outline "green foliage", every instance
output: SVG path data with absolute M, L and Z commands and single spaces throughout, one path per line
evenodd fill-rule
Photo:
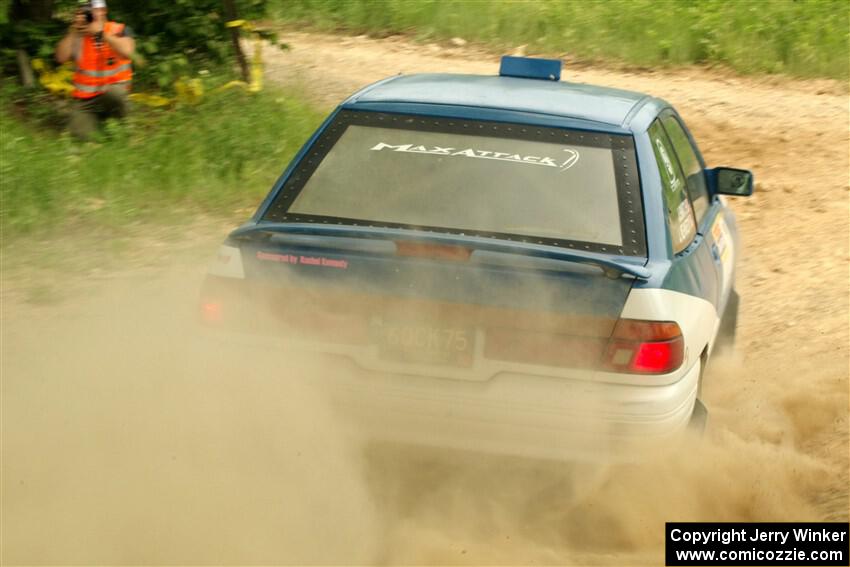
M 208 95 L 198 105 L 166 110 L 135 110 L 124 122 L 108 122 L 99 142 L 81 145 L 52 131 L 34 130 L 15 117 L 15 95 L 6 88 L 0 100 L 0 214 L 5 240 L 35 231 L 42 235 L 76 226 L 122 226 L 134 220 L 155 220 L 170 214 L 194 215 L 256 205 L 303 142 L 320 122 L 321 116 L 296 96 L 275 90 L 252 94 L 236 89 Z
M 823 76 L 848 79 L 850 28 L 847 0 L 505 0 L 486 3 L 464 0 L 269 0 L 270 9 L 278 19 L 325 29 L 375 34 L 412 33 L 422 40 L 444 39 L 457 36 L 507 50 L 525 43 L 533 50 L 567 54 L 582 59 L 612 58 L 633 64 L 652 65 L 701 63 L 722 63 L 742 72 L 780 72 L 801 76 Z
M 232 53 L 221 0 L 110 0 L 109 5 L 109 19 L 124 23 L 132 29 L 137 41 L 137 51 L 142 58 L 135 66 L 135 79 L 137 86 L 162 88 L 173 83 L 176 79 L 197 69 L 223 65 L 230 60 Z M 0 23 L 0 71 L 10 75 L 16 74 L 15 49 L 22 48 L 32 57 L 42 57 L 50 61 L 56 44 L 66 32 L 77 4 L 77 0 L 57 0 L 53 5 L 53 18 L 47 21 L 37 22 L 23 20 Z M 238 0 L 236 6 L 240 18 L 257 18 L 265 14 L 267 0 Z M 8 2 L 2 14 L 7 17 L 12 7 Z
M 109 3 L 110 19 L 124 23 L 132 28 L 137 39 L 137 51 L 147 61 L 147 65 L 136 67 L 136 80 L 142 84 L 153 83 L 160 87 L 171 84 L 179 76 L 188 72 L 190 66 L 224 62 L 229 56 L 228 33 L 221 11 L 221 0 L 170 1 L 158 0 L 139 2 L 135 0 L 114 0 Z

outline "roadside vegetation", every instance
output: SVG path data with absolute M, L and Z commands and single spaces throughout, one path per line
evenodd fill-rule
M 65 130 L 72 99 L 50 91 L 48 77 L 56 68 L 52 58 L 53 47 L 66 30 L 77 0 L 17 0 L 0 4 L 5 20 L 0 19 L 0 225 L 4 247 L 31 233 L 41 239 L 72 233 L 121 235 L 140 222 L 179 223 L 209 216 L 247 216 L 247 209 L 256 205 L 323 117 L 297 93 L 267 87 L 257 92 L 246 82 L 234 84 L 234 79 L 248 80 L 233 50 L 232 33 L 240 33 L 224 25 L 236 15 L 257 17 L 266 13 L 264 3 L 257 0 L 178 2 L 159 0 L 142 3 L 129 0 L 109 0 L 111 19 L 127 23 L 136 31 L 138 58 L 135 65 L 134 90 L 149 102 L 135 105 L 126 121 L 109 121 L 91 143 L 73 141 Z
M 81 144 L 49 128 L 37 128 L 13 115 L 16 103 L 4 94 L 0 116 L 0 199 L 4 239 L 36 230 L 43 236 L 45 231 L 65 230 L 73 226 L 120 227 L 134 221 L 194 216 L 256 205 L 322 118 L 318 113 L 296 96 L 273 90 L 258 93 L 230 90 L 205 97 L 199 103 L 170 109 L 138 109 L 124 122 L 110 122 L 96 142 Z
M 615 60 L 638 66 L 694 64 L 721 64 L 743 73 L 782 73 L 802 77 L 828 77 L 841 80 L 848 79 L 850 28 L 847 0 L 507 0 L 489 2 L 462 0 L 268 0 L 275 19 L 321 30 L 375 35 L 408 34 L 426 42 L 458 38 L 485 44 L 507 52 L 525 44 L 528 50 L 564 55 L 580 60 Z

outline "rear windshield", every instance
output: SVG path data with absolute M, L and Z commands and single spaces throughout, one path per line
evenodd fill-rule
M 276 197 L 263 219 L 280 222 L 315 222 L 433 229 L 446 232 L 505 237 L 509 239 L 629 255 L 644 255 L 643 227 L 632 139 L 626 136 L 511 124 L 414 117 L 394 114 L 343 111 L 315 144 Z

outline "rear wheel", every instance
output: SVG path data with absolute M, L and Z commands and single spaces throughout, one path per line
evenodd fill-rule
M 731 353 L 734 349 L 736 339 L 737 319 L 739 307 L 739 296 L 733 287 L 722 316 L 713 352 L 713 356 L 726 353 Z M 700 358 L 701 367 L 696 401 L 688 428 L 692 432 L 702 437 L 706 428 L 708 419 L 708 411 L 702 401 L 706 368 L 708 362 L 707 349 L 702 354 Z
M 692 433 L 699 437 L 703 436 L 707 425 L 708 417 L 708 413 L 706 408 L 699 398 L 696 399 L 692 415 L 688 425 L 688 430 Z
M 708 348 L 706 347 L 701 354 L 699 361 L 700 367 L 697 390 L 697 395 L 691 417 L 688 424 L 688 431 L 698 437 L 702 437 L 706 428 L 708 417 L 707 407 L 702 403 L 704 383 L 708 358 Z
M 732 289 L 725 309 L 723 314 L 718 332 L 717 340 L 716 351 L 721 353 L 733 351 L 736 338 L 737 319 L 739 307 L 739 296 L 736 291 Z

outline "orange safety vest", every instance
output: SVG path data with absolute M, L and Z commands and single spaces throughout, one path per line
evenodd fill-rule
M 94 37 L 87 35 L 81 38 L 80 51 L 78 55 L 74 77 L 74 88 L 73 97 L 81 99 L 87 99 L 102 94 L 109 85 L 119 85 L 129 91 L 132 79 L 132 64 L 130 60 L 121 56 L 116 52 L 104 41 L 96 42 Z M 125 25 L 113 22 L 106 22 L 104 26 L 104 33 L 119 34 L 123 31 Z

